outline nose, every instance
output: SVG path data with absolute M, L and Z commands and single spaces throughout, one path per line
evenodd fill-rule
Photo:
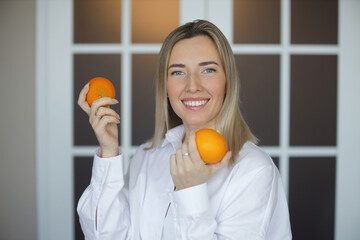
M 201 83 L 199 78 L 194 74 L 193 74 L 189 76 L 187 80 L 186 90 L 190 92 L 196 92 L 201 91 Z

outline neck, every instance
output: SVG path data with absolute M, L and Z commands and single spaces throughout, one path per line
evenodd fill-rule
M 204 128 L 208 128 L 216 130 L 216 128 L 214 124 L 198 125 L 189 125 L 191 126 L 184 124 L 185 130 L 185 136 L 183 140 L 183 142 L 187 142 L 188 141 L 188 137 L 190 136 L 191 131 L 194 132 L 198 131 L 199 130 Z

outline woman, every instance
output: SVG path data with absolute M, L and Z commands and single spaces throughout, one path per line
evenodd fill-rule
M 102 98 L 93 103 L 91 109 L 85 100 L 88 86 L 84 87 L 80 94 L 78 103 L 88 115 L 100 145 L 100 150 L 95 154 L 91 182 L 79 201 L 78 208 L 82 229 L 87 239 L 198 239 L 202 240 L 219 239 L 291 239 L 291 233 L 286 199 L 279 174 L 270 157 L 254 144 L 256 140 L 245 123 L 238 108 L 239 94 L 239 83 L 233 54 L 228 42 L 219 29 L 209 22 L 200 20 L 183 25 L 173 31 L 166 39 L 160 52 L 156 78 L 156 123 L 154 137 L 149 143 L 141 145 L 132 160 L 126 176 L 123 176 L 121 151 L 118 150 L 117 125 L 120 117 L 111 109 L 103 106 L 118 103 L 112 98 Z M 202 162 L 196 147 L 194 131 L 202 128 L 210 128 L 218 130 L 225 137 L 230 150 L 219 163 L 211 165 Z

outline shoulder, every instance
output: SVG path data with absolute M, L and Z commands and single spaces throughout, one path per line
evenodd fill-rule
M 273 162 L 270 156 L 262 149 L 258 146 L 251 142 L 247 142 L 243 146 L 236 159 L 235 163 L 233 167 L 233 173 L 237 175 L 245 175 L 251 173 L 255 173 L 260 172 L 265 170 L 273 174 L 276 172 L 276 167 Z
M 252 164 L 255 167 L 259 165 L 272 165 L 272 160 L 270 156 L 262 149 L 258 146 L 251 142 L 246 142 L 243 146 L 236 159 L 236 164 L 239 163 L 243 164 L 246 163 Z

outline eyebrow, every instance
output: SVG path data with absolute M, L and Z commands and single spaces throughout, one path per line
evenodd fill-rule
M 169 69 L 173 67 L 185 68 L 185 64 L 172 64 L 167 68 Z
M 205 61 L 207 62 L 202 62 L 198 65 L 200 66 L 204 66 L 212 64 L 214 64 L 218 66 L 220 65 L 216 62 L 214 61 Z
M 205 61 L 207 62 L 203 62 L 199 63 L 199 66 L 204 66 L 212 64 L 214 64 L 218 66 L 220 65 L 216 62 L 214 61 Z M 172 64 L 167 68 L 169 69 L 173 67 L 185 68 L 185 64 Z

